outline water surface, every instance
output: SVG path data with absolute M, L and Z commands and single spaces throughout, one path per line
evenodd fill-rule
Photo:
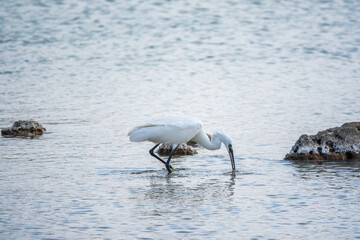
M 360 4 L 356 1 L 146 1 L 33 1 L 1 1 L 0 9 L 0 127 L 8 127 L 17 119 L 35 119 L 47 127 L 47 133 L 39 138 L 0 138 L 0 239 L 279 239 L 360 239 L 360 170 L 358 162 L 318 164 L 290 162 L 282 159 L 302 133 L 314 134 L 320 130 L 360 119 L 360 52 Z M 226 150 L 210 151 L 198 148 L 198 155 L 175 158 L 172 165 L 178 170 L 169 176 L 161 163 L 148 154 L 151 143 L 130 143 L 126 134 L 132 127 L 145 121 L 168 115 L 190 115 L 202 119 L 207 133 L 222 131 L 232 136 L 237 172 L 233 175 Z

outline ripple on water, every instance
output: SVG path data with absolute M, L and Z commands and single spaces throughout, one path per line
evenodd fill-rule
M 33 118 L 45 126 L 48 132 L 39 138 L 0 138 L 0 213 L 0 239 L 111 239 L 115 238 L 140 239 L 304 239 L 354 239 L 360 237 L 359 166 L 357 162 L 320 164 L 284 161 L 283 157 L 299 136 L 358 120 L 360 116 L 359 46 L 360 5 L 358 1 L 281 1 L 145 1 L 37 1 L 31 2 L 15 0 L 1 2 L 0 57 L 0 126 L 6 127 L 16 120 Z M 197 155 L 174 158 L 171 163 L 177 170 L 169 175 L 163 165 L 149 155 L 150 143 L 130 143 L 126 134 L 132 127 L 152 118 L 186 114 L 201 118 L 206 132 L 222 131 L 232 136 L 237 171 L 233 174 L 226 150 L 210 151 L 200 148 Z

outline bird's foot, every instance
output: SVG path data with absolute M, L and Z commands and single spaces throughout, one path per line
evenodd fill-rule
M 173 172 L 171 171 L 176 169 L 174 168 L 169 164 L 167 164 L 165 165 L 167 170 L 169 174 L 171 173 Z

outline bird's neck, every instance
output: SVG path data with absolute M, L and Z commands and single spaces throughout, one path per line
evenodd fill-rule
M 200 145 L 205 148 L 211 150 L 213 150 L 220 149 L 221 145 L 221 140 L 213 135 L 212 134 L 211 141 L 210 141 L 208 136 L 205 134 L 203 130 L 196 136 L 196 137 L 195 141 Z

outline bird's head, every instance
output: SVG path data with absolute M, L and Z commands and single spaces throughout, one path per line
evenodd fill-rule
M 216 133 L 212 136 L 219 139 L 225 146 L 227 150 L 228 151 L 232 166 L 232 170 L 234 171 L 236 170 L 235 167 L 234 155 L 233 151 L 232 142 L 231 138 L 224 134 L 220 133 Z

